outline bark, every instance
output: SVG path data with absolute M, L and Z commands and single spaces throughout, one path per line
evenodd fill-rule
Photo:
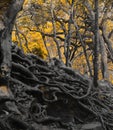
M 1 17 L 0 22 L 0 42 L 1 58 L 0 65 L 1 77 L 5 77 L 9 76 L 11 69 L 11 43 L 12 45 L 11 40 L 11 34 L 12 30 L 15 20 L 17 14 L 22 8 L 22 7 L 24 0 L 7 0 L 5 1 L 6 0 L 0 2 L 0 3 L 4 3 Z
M 94 45 L 95 43 L 94 48 L 94 83 L 96 88 L 98 86 L 97 79 L 98 81 L 98 76 L 99 62 L 98 64 L 99 60 L 99 35 L 98 37 L 99 33 L 99 26 L 98 19 L 99 15 L 98 8 L 98 0 L 93 1 L 95 2 L 95 28 L 94 32 L 95 40 L 93 41 L 95 41 Z
M 9 77 L 10 77 L 12 62 L 11 64 L 12 59 L 11 48 L 12 43 L 11 39 L 11 35 L 13 27 L 17 13 L 22 9 L 22 7 L 24 0 L 1 0 L 0 3 L 0 5 L 2 5 L 0 12 L 0 103 L 2 103 L 6 102 L 6 110 L 7 108 L 7 104 L 9 107 L 10 105 L 9 110 L 13 110 L 18 113 L 19 113 L 16 106 L 15 105 L 15 101 L 12 93 L 9 86 Z M 3 129 L 5 129 L 6 128 L 2 128 L 1 124 L 0 123 L 0 128 Z
M 99 43 L 100 41 L 100 45 L 101 57 L 101 67 L 103 78 L 104 79 L 108 79 L 109 75 L 108 74 L 108 70 L 107 57 L 107 53 L 106 49 L 103 38 L 102 36 L 98 36 L 100 37 Z

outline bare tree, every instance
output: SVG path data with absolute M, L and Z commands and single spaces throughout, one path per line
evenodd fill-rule
M 51 1 L 51 15 L 52 19 L 53 33 L 53 38 L 56 44 L 58 52 L 58 56 L 60 60 L 61 59 L 61 55 L 59 42 L 56 35 L 56 24 L 55 26 L 56 22 L 55 24 L 54 10 L 53 4 L 52 0 Z
M 29 7 L 28 10 L 28 18 L 30 18 L 31 22 L 32 29 L 26 24 L 25 28 L 29 29 L 29 31 L 33 31 L 38 32 L 42 35 L 43 42 L 50 58 L 54 56 L 55 57 L 56 56 L 60 59 L 61 59 L 65 62 L 68 67 L 71 63 L 71 65 L 82 72 L 82 73 L 86 73 L 91 76 L 94 77 L 94 82 L 98 81 L 99 74 L 102 75 L 103 79 L 109 79 L 108 70 L 109 70 L 109 66 L 108 61 L 110 61 L 110 65 L 113 60 L 113 59 L 112 36 L 113 32 L 111 29 L 109 33 L 109 31 L 107 27 L 106 22 L 108 19 L 112 21 L 112 17 L 110 18 L 109 12 L 113 10 L 112 7 L 112 1 L 99 1 L 99 4 L 98 2 L 99 7 L 97 7 L 97 3 L 98 1 L 95 1 L 95 8 L 94 5 L 94 1 L 90 2 L 87 0 L 79 1 L 75 1 L 74 3 L 74 0 L 70 2 L 68 0 L 66 4 L 64 4 L 59 0 L 59 4 L 54 0 L 49 2 L 45 1 L 42 2 L 43 4 L 32 2 Z M 76 61 L 79 59 L 82 59 L 83 57 L 84 66 L 81 65 L 83 64 Z M 52 56 L 48 53 L 53 52 L 53 47 L 55 50 L 55 52 Z M 46 39 L 49 39 L 51 43 L 47 43 Z M 24 17 L 26 13 L 21 15 Z M 47 28 L 50 32 L 46 32 Z M 83 66 L 81 70 L 80 66 Z M 48 26 L 48 22 L 49 24 L 51 26 Z M 100 6 L 101 4 L 102 6 L 101 8 Z M 96 83 L 95 86 L 97 86 Z M 99 15 L 98 13 L 99 10 Z M 24 29 L 24 24 L 23 27 Z

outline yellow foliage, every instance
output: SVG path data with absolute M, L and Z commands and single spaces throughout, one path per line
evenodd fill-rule
M 107 30 L 109 32 L 113 30 L 113 21 L 112 21 L 108 19 L 106 22 Z
M 29 52 L 28 49 L 29 48 L 30 51 L 33 52 L 34 48 L 36 48 L 34 49 L 38 48 L 37 52 L 38 50 L 40 54 L 39 55 L 40 56 L 43 58 L 46 58 L 47 54 L 47 52 L 43 43 L 42 37 L 41 37 L 40 33 L 36 32 L 34 32 L 24 29 L 21 27 L 22 28 L 18 28 L 23 31 L 27 39 L 27 40 L 28 48 L 26 47 L 25 40 L 23 36 L 21 34 L 20 37 L 22 44 L 22 46 L 24 50 L 25 53 Z M 19 42 L 19 40 L 17 36 L 15 31 L 13 31 L 12 36 L 12 41 L 20 43 Z M 18 44 L 19 46 L 21 45 L 19 44 Z M 38 55 L 38 53 L 36 54 Z

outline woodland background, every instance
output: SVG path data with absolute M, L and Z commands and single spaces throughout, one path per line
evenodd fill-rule
M 14 26 L 12 38 L 13 42 L 19 45 L 22 50 L 26 53 L 32 52 L 37 55 L 44 59 L 50 60 L 52 57 L 56 57 L 63 61 L 67 66 L 70 66 L 79 71 L 83 74 L 86 74 L 93 77 L 94 73 L 94 68 L 95 54 L 97 58 L 98 56 L 97 62 L 98 74 L 99 79 L 106 79 L 113 82 L 113 64 L 112 66 L 113 58 L 113 47 L 112 49 L 113 41 L 113 4 L 112 0 L 99 0 L 99 4 L 97 8 L 98 10 L 97 23 L 98 29 L 97 33 L 98 37 L 96 54 L 95 52 L 95 29 L 96 31 L 95 24 L 95 15 L 96 10 L 95 5 L 93 0 L 35 0 L 25 0 L 24 8 L 19 14 L 16 19 L 16 22 Z

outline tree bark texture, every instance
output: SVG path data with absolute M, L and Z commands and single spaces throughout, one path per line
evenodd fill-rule
M 97 79 L 98 81 L 98 76 L 99 62 L 98 64 L 99 58 L 99 35 L 98 37 L 99 33 L 99 28 L 98 19 L 99 15 L 98 8 L 98 0 L 94 0 L 95 6 L 95 25 L 94 34 L 95 38 L 94 43 L 95 41 L 94 46 L 94 84 L 96 88 L 98 86 Z
M 16 17 L 18 13 L 22 8 L 22 7 L 24 0 L 2 0 L 1 2 L 0 0 L 0 5 L 2 5 L 0 13 L 0 48 L 1 52 L 0 53 L 1 53 L 0 58 L 0 70 L 1 72 L 0 77 L 6 77 L 10 74 L 11 68 L 11 43 L 12 45 L 11 39 L 11 35 L 13 27 L 15 20 Z

